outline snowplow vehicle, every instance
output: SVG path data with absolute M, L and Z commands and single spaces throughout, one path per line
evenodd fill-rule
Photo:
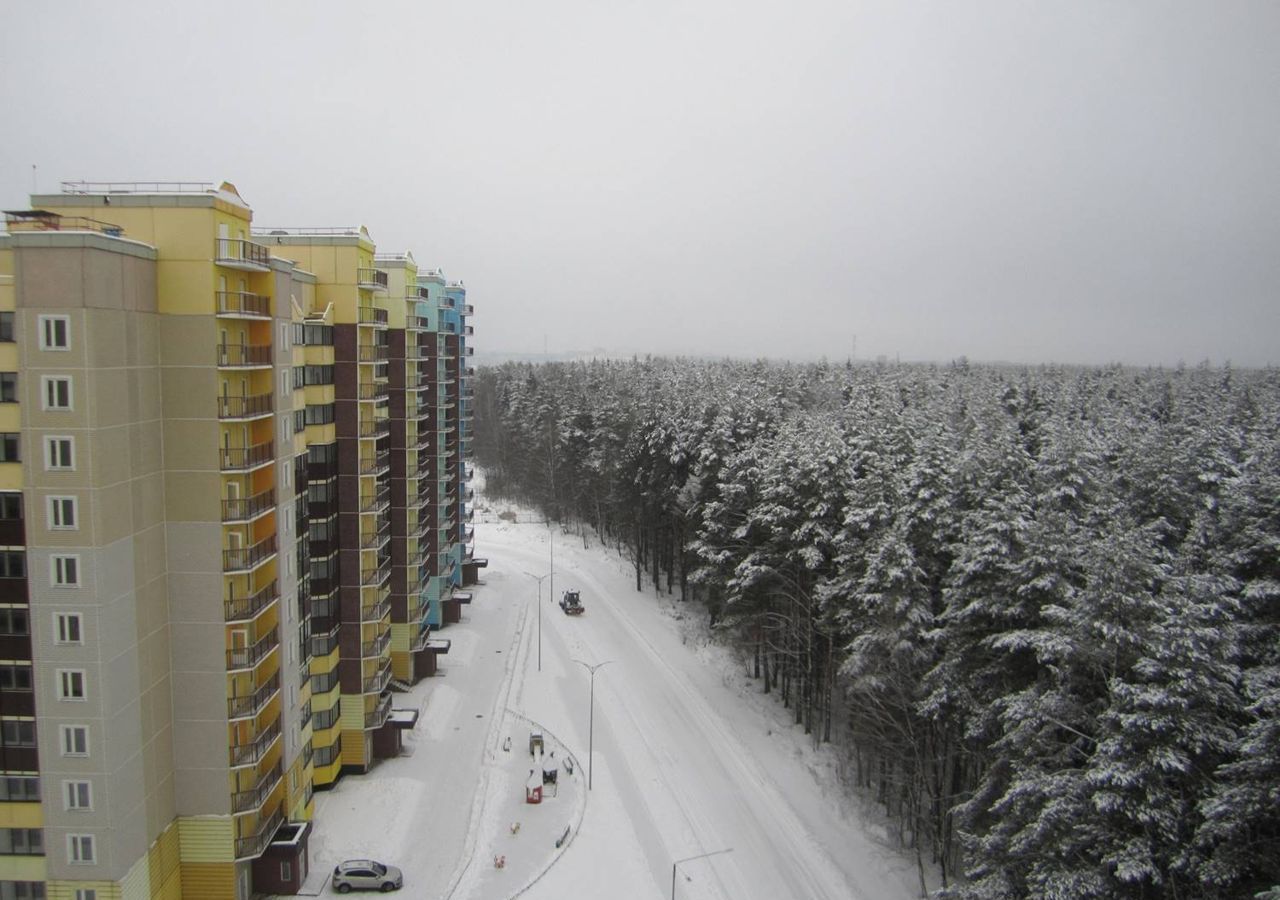
M 579 592 L 575 590 L 567 590 L 564 594 L 560 602 L 560 606 L 563 612 L 567 615 L 579 615 L 583 613 L 585 609 L 581 602 Z

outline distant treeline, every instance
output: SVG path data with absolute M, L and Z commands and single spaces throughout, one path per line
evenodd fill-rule
M 476 384 L 476 451 L 492 492 L 525 501 L 559 520 L 583 522 L 635 560 L 636 580 L 705 604 L 716 630 L 745 653 L 765 691 L 775 692 L 816 739 L 834 741 L 861 788 L 881 802 L 922 865 L 940 868 L 948 897 L 1280 898 L 1280 434 L 1280 372 L 1269 370 L 950 366 L 788 365 L 650 360 L 481 368 Z

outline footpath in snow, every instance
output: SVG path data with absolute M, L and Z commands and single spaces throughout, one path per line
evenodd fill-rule
M 440 630 L 453 644 L 437 676 L 421 682 L 392 705 L 422 711 L 402 757 L 382 762 L 366 775 L 346 778 L 331 792 L 318 792 L 309 893 L 332 893 L 324 879 L 341 858 L 371 856 L 402 867 L 408 896 L 456 900 L 669 897 L 676 860 L 675 897 L 733 900 L 796 898 L 903 900 L 920 896 L 915 867 L 840 797 L 832 753 L 812 742 L 726 652 L 707 641 L 694 608 L 635 589 L 634 569 L 609 551 L 539 523 L 496 521 L 477 526 L 478 554 L 490 560 L 462 622 Z M 531 730 L 540 730 L 559 764 L 555 794 L 535 805 L 524 802 L 532 768 L 541 773 L 527 746 Z M 566 617 L 555 601 L 567 588 L 579 589 L 586 612 Z M 594 759 L 588 756 L 591 682 L 586 666 L 600 664 L 594 684 Z M 553 533 L 556 573 L 537 582 L 550 571 Z

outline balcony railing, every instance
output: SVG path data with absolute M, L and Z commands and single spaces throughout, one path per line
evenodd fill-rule
M 231 744 L 230 749 L 230 764 L 232 768 L 241 768 L 254 765 L 265 756 L 270 747 L 279 739 L 281 733 L 280 720 L 276 719 L 256 738 L 247 744 Z
M 361 646 L 361 656 L 365 658 L 374 658 L 381 657 L 389 644 L 391 637 L 390 631 L 388 630 L 372 641 L 363 642 Z
M 389 397 L 389 386 L 385 383 L 373 382 L 358 384 L 358 398 L 361 400 L 375 400 Z
M 388 349 L 386 345 L 380 344 L 363 344 L 358 346 L 358 352 L 357 359 L 361 362 L 376 362 L 388 360 Z
M 391 566 L 389 560 L 376 568 L 367 568 L 361 570 L 361 586 L 367 586 L 380 585 L 384 583 L 390 578 Z
M 379 622 L 386 616 L 390 609 L 390 601 L 389 596 L 385 596 L 374 603 L 361 607 L 361 622 L 374 623 Z
M 270 254 L 267 247 L 245 239 L 217 238 L 215 242 L 215 263 L 225 266 L 256 271 L 260 271 L 269 269 Z
M 266 367 L 272 365 L 272 349 L 270 345 L 238 344 L 220 344 L 216 345 L 217 355 L 217 366 L 225 368 L 239 368 Z
M 389 493 L 379 492 L 371 497 L 362 497 L 360 501 L 359 512 L 363 514 L 373 514 L 386 511 L 389 507 L 390 503 Z
M 227 317 L 270 318 L 270 298 L 265 295 L 243 291 L 220 291 L 216 293 L 217 305 L 217 315 Z
M 249 547 L 223 549 L 223 571 L 227 573 L 249 571 L 255 568 L 276 555 L 277 551 L 276 535 L 272 535 Z
M 368 550 L 376 550 L 386 545 L 390 539 L 390 525 L 389 521 L 381 521 L 375 530 L 362 533 L 360 540 L 360 548 Z
M 357 273 L 357 283 L 360 288 L 372 290 L 387 291 L 389 282 L 388 273 L 374 268 L 358 268 Z
M 250 521 L 273 509 L 276 501 L 275 489 L 271 488 L 249 498 L 225 499 L 221 501 L 222 505 L 222 521 L 226 523 Z
M 283 813 L 278 808 L 259 828 L 253 835 L 236 839 L 236 858 L 239 860 L 255 858 L 262 854 L 270 842 L 276 831 L 284 820 Z
M 464 304 L 457 308 L 461 314 L 465 316 L 469 316 L 473 314 L 474 310 L 473 306 L 470 304 Z
M 388 322 L 388 311 L 375 307 L 361 306 L 358 310 L 358 324 L 380 325 L 385 326 Z M 383 275 L 385 288 L 385 273 L 378 273 Z
M 379 698 L 373 711 L 365 714 L 365 729 L 369 730 L 378 728 L 385 724 L 389 717 L 392 699 L 390 694 Z M 390 673 L 388 668 L 386 679 L 389 683 Z
M 279 591 L 278 582 L 274 580 L 272 582 L 248 597 L 232 598 L 224 601 L 226 621 L 229 623 L 252 620 L 263 610 L 279 599 Z
M 255 717 L 264 709 L 266 705 L 280 690 L 280 675 L 278 669 L 265 683 L 251 694 L 246 696 L 232 697 L 228 699 L 228 714 L 230 719 L 239 719 Z
M 259 809 L 282 778 L 282 766 L 279 759 L 258 781 L 254 788 L 247 791 L 236 792 L 232 796 L 232 814 L 241 814 L 255 811 Z
M 388 658 L 379 668 L 375 674 L 364 679 L 362 683 L 362 693 L 367 694 L 379 694 L 387 687 L 392 673 L 391 661 Z
M 242 419 L 263 417 L 273 414 L 273 394 L 267 393 L 249 396 L 218 396 L 218 415 L 220 419 Z
M 251 469 L 270 463 L 274 458 L 274 446 L 272 441 L 265 442 L 247 447 L 229 447 L 220 449 L 220 467 L 222 471 L 239 471 Z
M 359 472 L 363 475 L 376 475 L 388 470 L 390 466 L 390 453 L 388 451 L 373 455 L 361 457 L 359 461 Z
M 277 626 L 258 639 L 255 643 L 247 647 L 233 648 L 226 650 L 227 670 L 242 670 L 254 667 L 279 646 L 279 632 Z

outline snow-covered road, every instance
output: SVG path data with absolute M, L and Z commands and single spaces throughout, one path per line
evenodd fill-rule
M 542 672 L 536 670 L 537 648 L 532 648 L 512 690 L 512 706 L 569 740 L 586 759 L 590 676 L 575 660 L 591 664 L 610 660 L 596 675 L 594 782 L 578 841 L 527 895 L 532 898 L 578 896 L 666 896 L 670 892 L 673 860 L 733 849 L 680 865 L 676 895 L 687 898 L 910 898 L 918 895 L 913 868 L 843 813 L 803 761 L 813 754 L 807 738 L 788 727 L 783 711 L 745 701 L 740 675 L 712 666 L 690 645 L 670 602 L 634 591 L 634 572 L 597 546 L 584 550 L 580 538 L 557 534 L 555 595 L 570 587 L 580 589 L 587 612 L 567 618 L 543 589 Z M 533 602 L 538 588 L 530 577 L 548 571 L 550 531 L 541 525 L 483 525 L 480 549 L 490 558 L 486 590 L 521 591 Z M 639 881 L 632 891 L 620 890 L 619 871 Z M 597 827 L 610 841 L 591 841 Z M 633 845 L 619 845 L 618 836 L 631 835 Z M 526 638 L 537 641 L 536 626 Z

